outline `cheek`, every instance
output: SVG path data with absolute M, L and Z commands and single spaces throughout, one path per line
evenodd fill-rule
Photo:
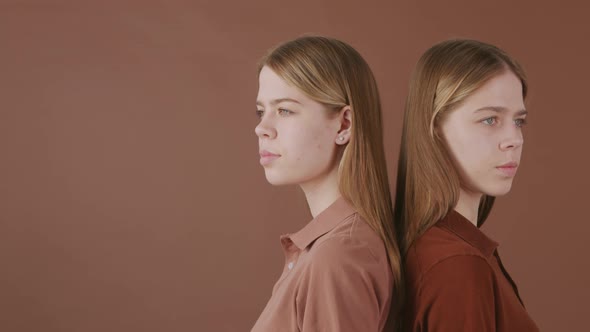
M 489 158 L 490 152 L 490 140 L 480 133 L 463 130 L 461 131 L 456 131 L 452 134 L 448 136 L 447 143 L 457 163 L 468 173 L 477 172 L 479 168 L 483 166 Z
M 293 128 L 289 128 L 284 132 L 282 145 L 290 155 L 292 160 L 297 161 L 313 159 L 322 159 L 323 155 L 329 156 L 331 151 L 334 147 L 333 140 L 330 136 L 328 128 L 318 127 L 307 126 L 309 127 Z
M 333 143 L 333 130 L 328 123 L 321 121 L 317 121 L 313 122 L 308 122 L 308 125 L 301 129 L 301 135 L 305 137 L 310 147 L 320 148 L 324 148 L 330 145 L 329 143 Z

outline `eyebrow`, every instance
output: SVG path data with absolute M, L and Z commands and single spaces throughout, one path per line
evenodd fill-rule
M 302 105 L 301 104 L 300 102 L 294 99 L 290 98 L 278 98 L 280 99 L 275 99 L 270 101 L 270 105 L 275 105 L 284 102 L 291 102 Z M 260 101 L 256 101 L 256 105 L 260 106 L 264 106 L 262 102 Z
M 475 113 L 486 110 L 491 111 L 498 113 L 502 113 L 507 111 L 508 109 L 504 107 L 500 106 L 485 106 L 475 110 Z M 517 111 L 515 115 L 519 116 L 528 114 L 528 112 L 526 109 L 522 109 L 522 110 Z

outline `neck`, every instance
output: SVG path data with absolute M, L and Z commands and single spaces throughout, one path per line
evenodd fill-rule
M 460 193 L 459 199 L 454 209 L 477 227 L 477 221 L 479 205 L 482 195 L 481 193 L 476 193 L 470 192 L 461 188 Z
M 338 199 L 341 195 L 338 186 L 338 178 L 337 169 L 335 169 L 322 178 L 313 180 L 300 185 L 305 194 L 311 214 L 314 218 Z

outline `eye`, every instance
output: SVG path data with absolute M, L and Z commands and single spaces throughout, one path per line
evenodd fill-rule
M 515 119 L 514 121 L 517 127 L 522 127 L 526 125 L 527 123 L 526 119 L 525 118 L 521 118 L 519 119 Z
M 487 118 L 481 121 L 483 123 L 490 126 L 495 124 L 497 122 L 496 117 L 491 117 Z
M 258 118 L 262 118 L 262 117 L 264 113 L 264 111 L 262 110 L 256 110 L 256 115 Z
M 279 108 L 278 111 L 279 114 L 283 116 L 286 116 L 292 114 L 293 112 L 289 110 L 283 108 Z

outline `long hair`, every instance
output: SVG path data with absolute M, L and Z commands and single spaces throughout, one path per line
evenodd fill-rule
M 381 238 L 385 246 L 394 281 L 391 317 L 396 315 L 401 304 L 402 279 L 400 251 L 393 223 L 393 213 L 384 148 L 381 107 L 377 85 L 372 72 L 367 63 L 357 51 L 346 43 L 332 38 L 313 36 L 305 36 L 282 44 L 270 51 L 259 63 L 259 71 L 266 65 L 283 79 L 303 92 L 312 99 L 337 112 L 347 105 L 351 108 L 352 117 L 351 137 L 342 154 L 338 168 L 339 189 L 342 196 L 354 206 L 358 212 Z
M 460 177 L 443 140 L 437 130 L 441 120 L 446 113 L 458 107 L 462 102 L 490 79 L 506 71 L 512 71 L 521 81 L 523 98 L 526 98 L 528 86 L 525 74 L 521 66 L 505 52 L 495 46 L 474 40 L 457 39 L 441 42 L 428 49 L 420 59 L 413 73 L 406 103 L 398 168 L 395 206 L 394 213 L 398 233 L 403 234 L 401 247 L 404 254 L 416 239 L 425 231 L 449 213 L 457 205 L 461 184 Z M 494 197 L 483 194 L 479 207 L 477 224 L 481 227 L 493 207 Z

